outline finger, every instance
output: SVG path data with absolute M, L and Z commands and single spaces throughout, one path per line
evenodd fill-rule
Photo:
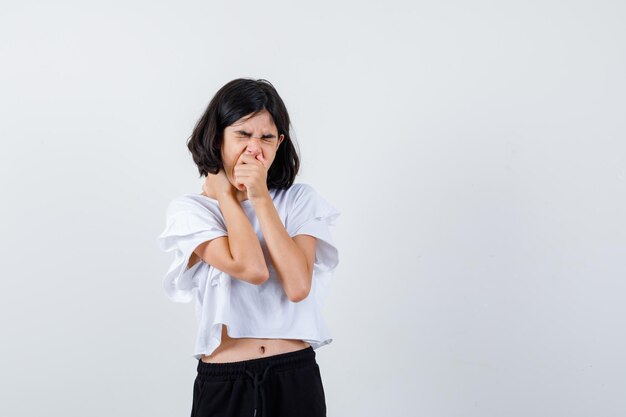
M 241 165 L 234 170 L 234 175 L 235 179 L 240 181 L 246 178 L 253 178 L 261 174 L 260 170 L 264 168 L 251 166 L 251 164 L 244 164 L 246 165 Z
M 261 153 L 260 152 L 257 156 L 257 158 L 263 165 L 267 170 L 268 165 L 267 162 L 267 161 Z
M 236 180 L 237 184 L 237 188 L 241 191 L 245 190 L 247 187 L 243 180 L 243 178 L 239 177 Z
M 257 159 L 257 157 L 250 154 L 243 154 L 242 157 L 242 162 L 245 164 L 252 164 L 261 165 L 265 166 L 265 165 L 261 160 Z

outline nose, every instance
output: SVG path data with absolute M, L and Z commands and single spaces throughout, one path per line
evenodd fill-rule
M 246 153 L 256 156 L 260 151 L 261 150 L 257 147 L 253 147 L 249 146 L 246 151 Z
M 261 147 L 258 141 L 252 140 L 251 140 L 247 147 L 246 152 L 248 154 L 255 156 L 261 152 Z

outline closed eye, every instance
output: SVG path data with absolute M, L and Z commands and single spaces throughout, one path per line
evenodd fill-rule
M 248 132 L 241 130 L 235 132 L 240 138 L 243 137 L 252 137 L 252 134 Z M 272 134 L 266 134 L 261 137 L 263 139 L 271 140 L 276 138 L 276 136 Z

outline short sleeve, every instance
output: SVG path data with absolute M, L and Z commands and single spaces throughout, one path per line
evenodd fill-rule
M 327 273 L 332 272 L 339 263 L 338 250 L 331 233 L 330 227 L 335 225 L 335 221 L 341 213 L 329 202 L 324 198 L 309 184 L 297 184 L 292 196 L 292 206 L 287 215 L 286 229 L 290 237 L 302 234 L 314 236 L 317 240 L 314 270 Z
M 206 207 L 196 201 L 178 198 L 170 203 L 166 212 L 166 225 L 164 230 L 157 238 L 157 246 L 164 252 L 174 252 L 174 259 L 163 280 L 163 286 L 167 295 L 172 301 L 186 303 L 193 299 L 193 291 L 198 287 L 197 282 L 193 278 L 195 273 L 202 262 L 198 262 L 190 268 L 186 267 L 195 248 L 202 243 L 227 234 L 226 228 L 220 215 L 218 206 L 213 207 Z

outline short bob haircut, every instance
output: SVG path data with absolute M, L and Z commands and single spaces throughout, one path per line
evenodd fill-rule
M 204 113 L 196 124 L 187 144 L 201 177 L 208 173 L 217 174 L 223 166 L 221 155 L 221 150 L 224 134 L 224 129 L 249 114 L 255 114 L 264 109 L 270 113 L 278 132 L 278 138 L 282 133 L 284 137 L 278 149 L 267 175 L 267 188 L 289 188 L 293 183 L 300 167 L 300 159 L 292 142 L 290 131 L 290 119 L 283 101 L 271 83 L 263 79 L 238 78 L 226 83 L 213 97 Z

